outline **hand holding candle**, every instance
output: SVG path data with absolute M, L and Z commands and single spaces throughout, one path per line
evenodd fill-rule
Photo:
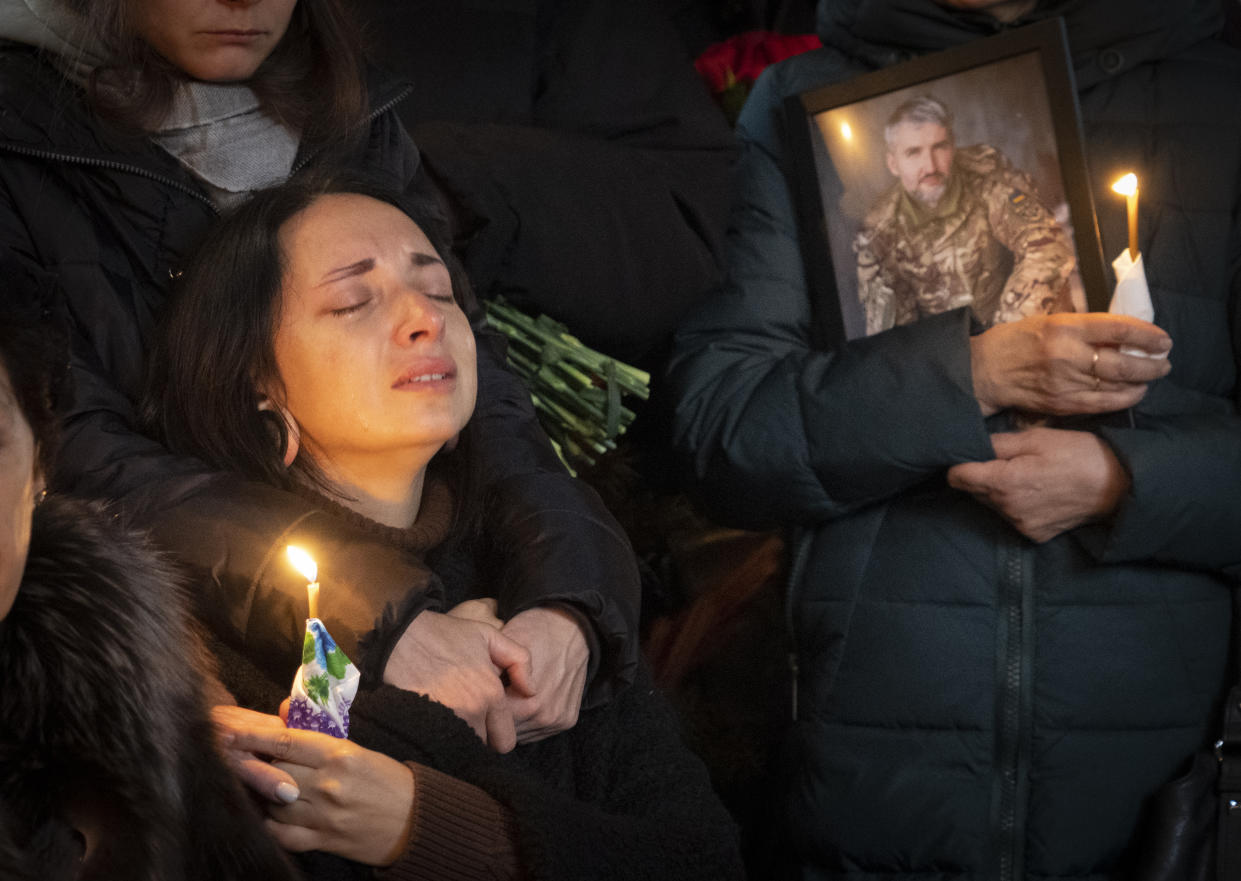
M 348 710 L 357 691 L 360 676 L 356 668 L 335 643 L 318 617 L 318 597 L 317 566 L 311 557 L 299 548 L 290 545 L 287 550 L 290 561 L 308 580 L 308 597 L 309 613 L 303 645 L 302 662 L 296 673 L 291 693 L 287 723 L 288 727 L 321 732 L 347 739 L 349 728 Z

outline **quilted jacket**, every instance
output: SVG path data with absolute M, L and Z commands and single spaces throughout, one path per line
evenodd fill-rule
M 669 377 L 677 398 L 676 441 L 717 513 L 739 523 L 785 525 L 797 535 L 787 602 L 798 658 L 799 713 L 793 728 L 787 827 L 803 878 L 827 879 L 1102 879 L 1120 871 L 1144 801 L 1218 725 L 1216 713 L 1228 676 L 1230 588 L 1241 574 L 1241 420 L 1238 413 L 1241 306 L 1241 53 L 1212 38 L 1220 23 L 1217 2 L 1045 1 L 1013 26 L 1059 14 L 1066 19 L 1103 253 L 1112 258 L 1125 247 L 1125 204 L 1106 189 L 1121 171 L 1137 171 L 1142 189 L 1141 247 L 1158 323 L 1173 337 L 1172 374 L 1153 385 L 1126 428 L 1104 418 L 1078 427 L 1099 433 L 1131 476 L 1131 486 L 1110 522 L 1079 527 L 1040 545 L 1027 540 L 1004 519 L 944 482 L 947 467 L 994 457 L 988 433 L 1012 427 L 1008 413 L 984 419 L 972 394 L 968 316 L 962 309 L 840 345 L 817 342 L 809 289 L 799 248 L 790 155 L 780 112 L 784 97 L 994 33 L 1008 27 L 979 12 L 952 11 L 928 0 L 826 0 L 818 6 L 824 48 L 776 66 L 759 81 L 740 119 L 741 157 L 729 233 L 729 282 L 680 331 Z

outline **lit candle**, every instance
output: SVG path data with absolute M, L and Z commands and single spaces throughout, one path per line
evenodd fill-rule
M 317 565 L 311 556 L 303 550 L 295 546 L 289 545 L 287 549 L 288 558 L 293 565 L 308 581 L 307 593 L 308 599 L 308 617 L 312 619 L 318 618 L 318 606 L 319 584 L 317 580 Z
M 349 732 L 349 708 L 356 694 L 360 678 L 359 672 L 332 638 L 319 618 L 317 604 L 319 589 L 316 564 L 309 554 L 293 545 L 286 548 L 289 560 L 309 582 L 307 590 L 309 609 L 302 646 L 301 664 L 295 674 L 290 694 L 286 725 L 291 728 L 321 732 L 345 739 Z
M 1128 233 L 1128 243 L 1130 261 L 1136 261 L 1138 257 L 1138 216 L 1137 212 L 1138 192 L 1138 182 L 1135 174 L 1129 173 L 1123 176 L 1112 185 L 1114 191 L 1127 197 Z

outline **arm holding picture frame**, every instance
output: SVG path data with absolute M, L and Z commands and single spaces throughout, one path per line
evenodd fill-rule
M 916 53 L 985 41 L 997 28 L 984 16 L 928 0 L 820 3 L 821 49 L 776 66 L 759 80 L 739 121 L 740 158 L 731 221 L 728 283 L 681 328 L 670 371 L 676 444 L 689 456 L 705 502 L 730 522 L 788 527 L 793 550 L 786 599 L 798 709 L 790 738 L 796 763 L 782 813 L 795 861 L 825 876 L 854 863 L 893 878 L 931 875 L 949 866 L 977 876 L 1127 876 L 1124 855 L 1147 797 L 1177 773 L 1178 762 L 1213 735 L 1228 662 L 1230 587 L 1241 574 L 1241 382 L 1241 119 L 1225 112 L 1241 83 L 1241 58 L 1211 37 L 1212 2 L 1192 0 L 1189 8 L 1111 0 L 1054 6 L 1067 14 L 1092 179 L 1074 182 L 1061 161 L 1042 161 L 1032 117 L 1000 119 L 994 106 L 933 90 L 954 111 L 955 149 L 991 146 L 1023 175 L 1056 223 L 1069 226 L 1088 312 L 1054 312 L 988 325 L 968 302 L 868 334 L 859 297 L 855 239 L 878 198 L 895 182 L 882 132 L 910 81 L 894 82 L 869 123 L 845 120 L 860 144 L 856 174 L 842 159 L 806 175 L 785 112 L 785 98 L 861 77 Z M 1106 187 L 1127 170 L 1143 182 L 1139 238 L 1158 325 L 1104 313 L 1112 283 L 1100 254 L 1117 255 L 1126 242 L 1126 207 Z M 1112 382 L 1132 384 L 1132 426 L 1096 418 Z M 1016 431 L 1016 411 L 1085 413 L 1077 431 L 1044 425 Z M 833 249 L 831 219 L 800 204 L 806 189 L 850 218 Z M 1057 209 L 1092 193 L 1102 245 L 1081 245 L 1082 226 L 1093 234 L 1095 215 Z M 1149 351 L 1172 350 L 1171 366 L 1120 357 L 1125 337 Z M 1119 495 L 1110 513 L 1083 514 L 1080 505 L 1091 495 L 1103 509 Z M 809 234 L 820 243 L 820 273 L 803 243 Z M 801 131 L 822 132 L 801 108 Z M 1098 266 L 1102 284 L 1091 287 L 1088 263 Z M 1001 90 L 998 75 L 975 95 Z M 1022 108 L 1010 87 L 1004 103 Z
M 1001 413 L 1078 417 L 1121 411 L 1140 401 L 1150 381 L 1167 374 L 1167 364 L 1120 354 L 1120 345 L 1166 353 L 1168 335 L 1150 323 L 1083 309 L 1105 310 L 1108 294 L 1060 22 L 1052 21 L 860 76 L 833 70 L 829 55 L 818 80 L 804 72 L 796 84 L 768 76 L 755 103 L 768 111 L 741 117 L 743 155 L 733 216 L 730 282 L 720 298 L 683 328 L 671 376 L 683 385 L 679 442 L 716 430 L 703 417 L 726 396 L 799 417 L 811 437 L 790 430 L 785 445 L 761 418 L 738 417 L 727 426 L 743 436 L 750 424 L 763 439 L 722 446 L 697 461 L 705 485 L 742 489 L 743 512 L 726 497 L 719 502 L 729 515 L 760 524 L 837 517 L 945 472 L 1037 542 L 1110 513 L 1126 487 L 1123 468 L 1097 436 L 1063 436 L 1057 428 L 992 443 L 1014 423 L 985 424 L 982 418 Z M 695 386 L 695 364 L 723 373 L 708 395 Z M 766 465 L 731 461 L 732 449 L 746 454 L 752 446 L 770 451 Z M 740 346 L 747 366 L 780 359 L 771 372 L 732 369 Z M 709 342 L 725 325 L 735 329 L 726 352 Z M 774 480 L 795 490 L 768 502 L 764 488 Z M 861 448 L 869 451 L 865 467 L 840 469 L 839 462 L 856 462 Z M 1060 489 L 1045 499 L 1025 488 L 1034 483 Z M 1056 441 L 1073 442 L 1073 454 L 1055 455 Z M 1043 205 L 1039 189 L 1059 194 L 1053 205 Z M 1015 109 L 1002 83 L 1024 96 Z M 1023 165 L 1042 171 L 1042 189 Z

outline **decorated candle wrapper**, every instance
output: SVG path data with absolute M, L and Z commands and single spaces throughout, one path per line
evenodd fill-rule
M 294 677 L 287 720 L 287 727 L 320 732 L 347 739 L 349 731 L 349 708 L 357 692 L 360 676 L 358 670 L 336 644 L 318 617 L 307 619 L 303 648 L 302 663 Z

